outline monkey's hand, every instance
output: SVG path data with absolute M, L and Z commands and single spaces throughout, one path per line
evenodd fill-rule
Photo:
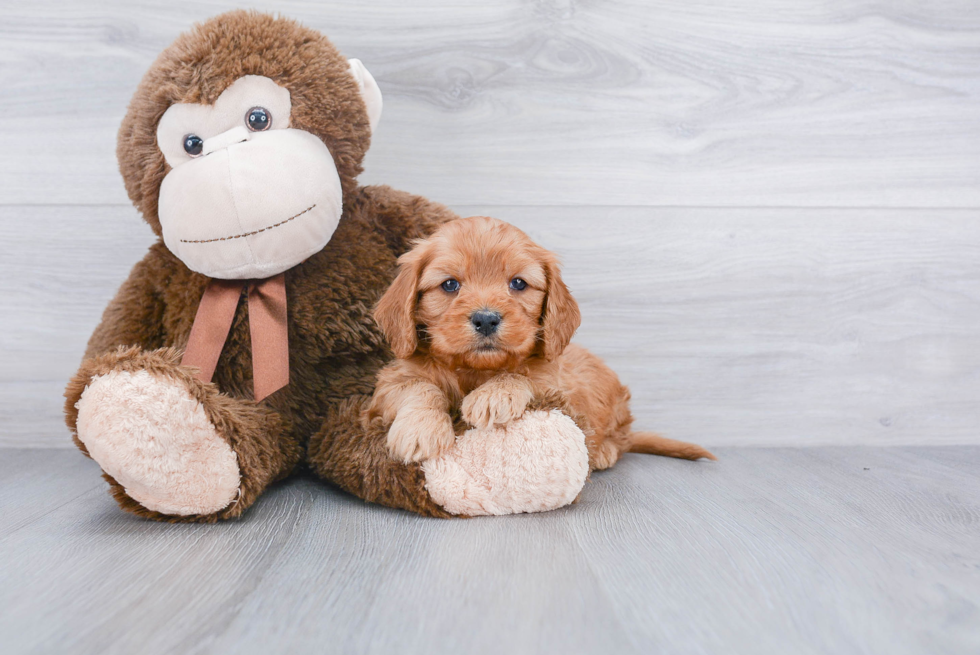
M 495 377 L 474 390 L 464 398 L 461 409 L 463 419 L 472 426 L 482 429 L 504 425 L 522 416 L 534 396 L 531 381 L 525 376 L 507 373 Z

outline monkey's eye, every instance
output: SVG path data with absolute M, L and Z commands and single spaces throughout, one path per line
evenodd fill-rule
M 187 134 L 183 140 L 183 148 L 188 155 L 192 157 L 197 157 L 201 155 L 203 148 L 203 138 L 193 134 Z
M 510 281 L 509 288 L 518 291 L 522 291 L 526 288 L 527 284 L 523 279 L 515 277 Z
M 266 109 L 259 107 L 255 107 L 250 109 L 246 117 L 246 121 L 249 129 L 254 132 L 263 131 L 267 130 L 271 125 L 271 115 Z
M 453 293 L 459 290 L 461 284 L 456 280 L 451 278 L 441 283 L 441 287 L 445 292 Z

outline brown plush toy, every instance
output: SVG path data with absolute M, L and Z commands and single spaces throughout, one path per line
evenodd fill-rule
M 439 517 L 478 486 L 492 501 L 467 513 L 502 513 L 548 509 L 569 503 L 582 487 L 588 471 L 583 431 L 552 400 L 540 399 L 525 416 L 508 426 L 470 437 L 500 440 L 501 480 L 480 477 L 441 485 L 416 462 L 396 462 L 385 447 L 387 426 L 361 418 L 379 370 L 392 356 L 370 312 L 395 275 L 396 258 L 455 214 L 439 204 L 382 186 L 361 188 L 355 181 L 381 109 L 381 92 L 360 61 L 344 59 L 323 35 L 289 20 L 242 11 L 221 15 L 185 34 L 159 56 L 139 86 L 120 129 L 117 152 L 128 195 L 160 240 L 152 246 L 110 303 L 91 338 L 82 365 L 66 390 L 66 419 L 79 448 L 99 463 L 120 506 L 141 516 L 170 521 L 212 521 L 241 515 L 271 483 L 307 466 L 321 477 L 366 500 Z

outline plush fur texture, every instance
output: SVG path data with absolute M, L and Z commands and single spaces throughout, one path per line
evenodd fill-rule
M 589 475 L 589 455 L 581 429 L 570 417 L 554 409 L 549 411 L 529 410 L 520 422 L 484 430 L 471 429 L 459 437 L 457 447 L 421 464 L 426 478 L 426 488 L 433 500 L 452 514 L 474 515 L 495 515 L 552 510 L 573 503 Z
M 84 453 L 90 454 L 79 435 L 79 412 L 85 405 L 80 403 L 82 396 L 95 379 L 114 374 L 137 374 L 143 372 L 174 387 L 182 388 L 192 402 L 200 405 L 218 435 L 227 442 L 236 455 L 240 478 L 240 488 L 237 501 L 212 513 L 179 515 L 161 512 L 145 506 L 127 494 L 125 488 L 106 470 L 103 475 L 110 484 L 113 495 L 124 509 L 145 517 L 168 521 L 195 521 L 212 522 L 220 518 L 231 518 L 237 516 L 254 501 L 269 484 L 291 472 L 303 458 L 302 442 L 289 432 L 284 417 L 269 408 L 266 404 L 229 396 L 220 392 L 216 385 L 203 383 L 195 378 L 191 369 L 179 366 L 180 350 L 164 347 L 146 351 L 138 346 L 109 347 L 101 354 L 87 358 L 66 389 L 66 420 L 75 435 L 75 442 Z M 113 428 L 128 427 L 131 441 L 149 440 L 156 428 L 135 417 L 131 417 Z M 107 412 L 119 412 L 119 404 L 114 408 L 99 408 L 96 402 L 85 409 L 93 414 L 100 415 L 105 426 Z M 95 435 L 94 424 L 89 426 L 87 439 Z M 121 326 L 136 329 L 134 325 L 122 321 Z M 146 302 L 146 298 L 133 299 Z
M 448 515 L 428 498 L 421 469 L 385 460 L 384 433 L 363 428 L 356 399 L 372 394 L 377 372 L 392 356 L 370 312 L 393 278 L 397 257 L 440 224 L 455 217 L 446 207 L 387 187 L 358 187 L 355 178 L 370 140 L 369 121 L 350 66 L 323 35 L 287 20 L 241 10 L 218 16 L 184 35 L 158 57 L 137 90 L 120 130 L 117 151 L 126 188 L 152 230 L 160 234 L 157 206 L 160 182 L 168 168 L 155 141 L 156 123 L 172 102 L 210 102 L 242 75 L 264 75 L 289 89 L 292 100 L 291 125 L 320 137 L 332 152 L 344 191 L 343 215 L 333 237 L 322 250 L 286 273 L 291 384 L 259 403 L 251 401 L 251 347 L 246 303 L 240 303 L 211 384 L 200 383 L 179 361 L 208 278 L 191 271 L 160 242 L 153 245 L 111 301 L 90 340 L 83 363 L 66 390 L 65 418 L 81 451 L 88 452 L 78 433 L 79 400 L 96 377 L 144 371 L 195 401 L 236 456 L 241 478 L 238 500 L 215 512 L 182 515 L 160 512 L 137 501 L 110 473 L 104 474 L 122 508 L 140 515 L 164 521 L 211 521 L 238 516 L 272 483 L 298 470 L 309 451 L 311 469 L 364 498 L 438 517 Z M 136 439 L 149 438 L 150 430 L 139 421 L 128 421 Z M 93 409 L 93 415 L 107 416 L 107 409 Z
M 333 154 L 345 197 L 354 194 L 364 155 L 370 144 L 370 121 L 355 78 L 350 71 L 350 64 L 322 34 L 290 20 L 254 12 L 233 11 L 211 19 L 182 35 L 158 57 L 139 85 L 120 128 L 117 147 L 117 157 L 129 196 L 157 235 L 161 234 L 157 208 L 160 183 L 168 168 L 156 141 L 157 124 L 166 110 L 175 103 L 213 104 L 220 94 L 239 78 L 248 75 L 266 76 L 289 90 L 292 101 L 291 127 L 309 132 L 320 138 Z
M 567 504 L 576 498 L 585 481 L 589 469 L 584 436 L 591 431 L 585 418 L 572 413 L 567 403 L 554 393 L 532 400 L 526 416 L 504 430 L 471 430 L 456 411 L 453 415 L 453 431 L 460 435 L 455 448 L 428 462 L 404 464 L 391 458 L 385 445 L 389 424 L 367 411 L 372 399 L 368 396 L 350 398 L 329 414 L 323 428 L 310 442 L 308 461 L 314 471 L 347 491 L 368 501 L 409 510 L 431 517 L 469 516 L 551 510 Z M 361 425 L 357 438 L 351 439 L 350 425 L 357 422 Z
M 65 391 L 65 419 L 79 448 L 102 463 L 112 493 L 123 509 L 154 520 L 210 522 L 240 516 L 270 484 L 304 467 L 365 500 L 442 518 L 453 514 L 429 495 L 426 473 L 417 462 L 394 460 L 387 452 L 388 424 L 367 412 L 379 370 L 393 357 L 371 311 L 393 279 L 399 256 L 456 215 L 441 205 L 384 186 L 360 187 L 356 182 L 370 138 L 370 121 L 350 65 L 322 35 L 289 20 L 239 10 L 216 17 L 185 34 L 159 56 L 138 87 L 119 132 L 117 154 L 128 194 L 154 232 L 161 235 L 158 207 L 161 181 L 169 170 L 156 141 L 157 122 L 173 103 L 211 103 L 236 80 L 249 75 L 266 76 L 290 92 L 292 125 L 322 140 L 332 155 L 343 188 L 343 212 L 334 235 L 321 250 L 286 272 L 290 384 L 257 403 L 252 398 L 252 354 L 246 303 L 240 302 L 211 382 L 201 383 L 180 361 L 208 278 L 192 271 L 160 241 L 150 248 L 110 303 L 89 342 L 83 362 Z M 479 503 L 453 504 L 453 511 L 534 507 L 531 499 L 539 490 L 546 502 L 565 502 L 577 479 L 562 473 L 563 487 L 549 471 L 520 461 L 524 490 L 479 475 L 475 448 L 460 450 L 452 484 L 439 486 L 442 502 L 451 503 L 452 490 L 484 497 Z M 574 303 L 562 301 L 563 285 L 550 289 L 540 356 L 550 361 L 565 346 L 578 320 Z M 548 420 L 555 426 L 554 440 L 585 439 L 588 421 L 573 415 L 579 434 L 562 417 L 550 412 L 547 419 L 529 415 L 525 429 L 537 449 L 545 446 Z M 533 399 L 529 409 L 570 413 L 567 402 L 546 395 Z M 473 412 L 471 419 L 483 412 L 487 431 L 500 418 L 489 405 Z M 217 477 L 202 486 L 188 486 L 187 479 L 197 473 Z M 520 419 L 506 429 L 508 442 L 519 444 Z M 392 342 L 399 352 L 415 329 L 412 325 Z M 453 415 L 452 438 L 468 429 L 459 416 Z M 514 498 L 506 502 L 486 496 L 496 487 Z M 233 488 L 232 454 L 237 465 L 237 488 Z
M 457 410 L 466 424 L 482 429 L 502 427 L 523 416 L 533 399 L 553 393 L 567 401 L 573 413 L 583 416 L 592 429 L 588 441 L 591 464 L 594 469 L 607 469 L 629 450 L 693 459 L 715 457 L 700 446 L 631 431 L 633 419 L 628 407 L 630 392 L 598 357 L 569 342 L 580 321 L 579 309 L 561 278 L 557 257 L 533 242 L 518 228 L 488 217 L 473 217 L 448 222 L 400 258 L 400 274 L 378 304 L 375 315 L 400 358 L 380 371 L 378 383 L 367 417 L 391 424 L 387 444 L 393 456 L 407 462 L 431 459 L 445 453 L 456 444 L 450 415 Z M 481 332 L 482 316 L 493 316 L 494 328 Z
M 202 404 L 190 395 L 185 387 L 164 377 L 157 377 L 145 370 L 133 372 L 115 370 L 92 379 L 78 402 L 78 437 L 87 450 L 124 489 L 126 494 L 151 511 L 182 516 L 214 513 L 223 509 L 236 500 L 239 493 L 240 475 L 235 452 L 219 434 L 205 412 Z M 140 431 L 130 429 L 133 422 L 141 423 Z

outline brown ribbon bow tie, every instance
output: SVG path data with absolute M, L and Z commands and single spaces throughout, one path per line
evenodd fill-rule
M 258 402 L 289 383 L 289 364 L 285 273 L 263 280 L 226 280 L 212 279 L 204 293 L 194 320 L 186 349 L 181 364 L 199 368 L 198 379 L 210 383 L 231 327 L 241 295 L 247 290 L 249 321 L 252 351 L 254 398 Z

